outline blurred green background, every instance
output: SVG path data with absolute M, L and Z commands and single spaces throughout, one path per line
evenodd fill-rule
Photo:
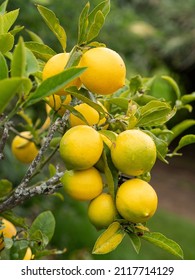
M 104 27 L 97 40 L 105 43 L 108 47 L 117 51 L 124 58 L 127 68 L 129 78 L 137 74 L 148 77 L 156 75 L 157 79 L 154 88 L 155 93 L 170 101 L 174 98 L 172 90 L 160 79 L 160 75 L 170 75 L 175 78 L 182 90 L 182 94 L 190 93 L 195 91 L 195 19 L 194 15 L 195 5 L 195 0 L 178 1 L 166 0 L 162 1 L 158 0 L 111 0 L 111 10 L 108 16 Z M 87 203 L 76 202 L 65 196 L 64 201 L 55 195 L 47 198 L 43 197 L 35 198 L 25 203 L 23 207 L 19 207 L 15 210 L 23 216 L 27 216 L 31 220 L 42 211 L 48 209 L 52 210 L 56 219 L 56 231 L 50 246 L 59 249 L 67 248 L 67 253 L 57 256 L 51 256 L 51 258 L 62 259 L 169 259 L 174 259 L 173 256 L 151 245 L 144 241 L 139 256 L 135 253 L 128 238 L 113 252 L 106 255 L 94 256 L 90 254 L 96 239 L 100 233 L 89 222 L 86 215 L 87 211 Z M 8 10 L 20 8 L 20 13 L 17 23 L 25 27 L 22 33 L 26 40 L 31 40 L 25 29 L 33 31 L 39 35 L 45 43 L 58 52 L 62 51 L 58 42 L 43 21 L 36 8 L 36 4 L 41 4 L 53 10 L 66 30 L 68 39 L 67 51 L 71 50 L 77 40 L 77 25 L 79 14 L 87 1 L 79 0 L 42 0 L 37 1 L 29 0 L 9 0 Z M 149 223 L 149 227 L 154 231 L 159 231 L 179 243 L 184 251 L 185 259 L 195 259 L 195 225 L 194 216 L 186 215 L 180 215 L 176 208 L 171 209 L 160 203 L 159 210 Z M 195 149 L 192 145 L 190 152 L 183 150 L 191 169 L 180 159 L 180 168 L 177 164 L 173 174 L 166 173 L 167 178 L 177 178 L 178 172 L 183 172 L 183 180 L 186 181 L 189 169 L 192 177 L 188 184 L 192 192 L 191 198 L 195 198 L 194 155 Z M 0 172 L 9 179 L 13 181 L 15 185 L 19 182 L 26 168 L 21 164 L 14 162 L 8 147 L 7 148 L 8 162 L 0 166 Z M 168 194 L 166 199 L 174 204 L 174 200 L 180 195 L 185 195 L 185 188 L 179 188 L 178 182 L 178 189 L 172 195 Z M 194 118 L 194 111 L 190 113 L 184 109 L 176 118 L 175 122 L 187 118 Z M 92 8 L 102 0 L 90 0 Z M 156 170 L 156 175 L 164 167 L 160 165 Z M 13 172 L 10 173 L 10 164 L 14 164 Z M 172 187 L 172 180 L 166 181 Z M 189 132 L 195 133 L 194 127 Z M 155 187 L 158 193 L 158 186 Z

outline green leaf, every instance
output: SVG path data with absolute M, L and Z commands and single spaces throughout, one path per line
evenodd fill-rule
M 88 1 L 87 3 L 83 9 L 79 17 L 78 32 L 78 45 L 81 44 L 86 43 L 87 34 L 88 22 L 88 15 L 90 7 L 90 3 Z
M 142 84 L 142 80 L 140 76 L 138 75 L 132 78 L 131 79 L 129 85 L 131 94 L 133 95 L 141 89 L 142 89 L 143 85 Z
M 7 33 L 16 20 L 18 16 L 19 12 L 19 9 L 17 9 L 12 11 L 11 11 L 7 13 L 1 14 L 0 15 L 0 34 Z
M 124 97 L 112 97 L 114 98 L 110 98 L 109 101 L 108 99 L 109 103 L 114 104 L 126 111 L 127 111 L 129 102 L 129 99 L 128 99 Z
M 5 13 L 7 8 L 8 0 L 4 1 L 0 6 L 0 14 L 4 14 Z
M 169 144 L 176 138 L 186 130 L 194 125 L 195 125 L 195 120 L 193 119 L 189 119 L 185 120 L 181 122 L 174 126 L 171 130 L 173 133 L 174 134 L 170 135 L 169 140 Z
M 0 81 L 0 113 L 2 113 L 13 97 L 18 93 L 22 91 L 25 92 L 29 92 L 32 86 L 31 82 L 29 79 L 25 78 L 13 77 L 15 78 L 9 78 L 1 80 Z
M 20 38 L 18 43 L 15 48 L 13 54 L 13 56 L 11 64 L 11 76 L 14 77 L 21 77 L 25 76 L 26 61 L 26 57 L 25 46 L 22 38 Z
M 134 249 L 135 250 L 138 255 L 141 247 L 141 241 L 139 237 L 134 233 L 132 232 L 128 232 L 128 236 L 129 236 Z
M 8 67 L 6 61 L 6 60 L 1 52 L 0 53 L 0 80 L 8 78 Z
M 35 92 L 32 93 L 27 100 L 25 104 L 27 106 L 31 105 L 43 99 L 43 98 L 56 93 L 56 92 L 64 87 L 70 82 L 74 79 L 78 77 L 83 71 L 84 73 L 85 68 L 79 68 L 74 67 L 65 70 L 62 72 L 47 79 L 42 82 Z
M 7 196 L 11 191 L 12 189 L 12 183 L 6 179 L 1 179 L 0 182 L 0 198 Z
M 195 92 L 194 92 L 190 94 L 183 95 L 181 98 L 182 103 L 185 104 L 195 101 Z
M 120 244 L 123 239 L 125 235 L 125 233 L 122 228 L 118 222 L 113 222 L 107 229 L 107 230 L 102 233 L 96 241 L 92 253 L 95 254 L 106 254 L 112 251 Z
M 105 20 L 103 13 L 100 11 L 98 11 L 95 16 L 94 19 L 94 21 L 91 25 L 88 32 L 87 37 L 87 42 L 89 42 L 93 40 L 99 33 L 101 29 L 104 24 Z
M 32 51 L 32 52 L 35 56 L 35 57 L 44 61 L 48 61 L 50 58 L 56 54 L 56 52 L 46 45 L 45 45 L 41 43 L 30 41 L 29 42 L 25 42 L 25 46 Z
M 175 153 L 182 148 L 188 145 L 193 144 L 195 143 L 195 135 L 191 134 L 187 135 L 186 135 L 181 138 L 178 145 L 175 149 L 173 153 L 173 154 Z
M 46 23 L 47 25 L 57 38 L 59 41 L 62 47 L 63 51 L 67 50 L 66 49 L 66 42 L 67 38 L 66 37 L 66 33 L 63 27 L 60 25 L 59 20 L 56 16 L 54 12 L 43 6 L 39 5 L 37 7 L 39 12 Z
M 26 76 L 30 76 L 30 75 L 35 73 L 39 71 L 39 65 L 37 60 L 35 56 L 30 49 L 26 48 L 25 47 L 26 57 Z
M 174 109 L 173 111 L 171 107 L 168 103 L 157 100 L 153 100 L 151 101 L 145 105 L 139 108 L 138 109 L 138 115 L 139 115 L 138 119 L 137 126 L 150 126 L 161 125 L 165 123 L 170 119 L 171 119 L 176 112 Z
M 26 229 L 28 229 L 28 226 L 25 219 L 17 215 L 13 212 L 11 210 L 7 210 L 9 211 L 6 211 L 1 214 L 4 218 L 8 220 L 16 226 L 19 227 Z
M 3 54 L 11 50 L 14 44 L 14 36 L 10 33 L 6 33 L 4 34 L 0 34 L 0 52 L 4 53 Z
M 11 248 L 10 252 L 10 256 L 11 260 L 22 260 L 24 257 L 29 244 L 27 240 L 16 240 Z
M 181 93 L 178 85 L 174 79 L 172 77 L 163 75 L 162 78 L 163 79 L 167 81 L 172 87 L 176 95 L 178 100 L 180 99 L 181 95 Z
M 33 222 L 31 226 L 29 231 L 29 235 L 32 236 L 38 231 L 39 231 L 44 235 L 47 237 L 48 241 L 49 242 L 53 236 L 55 228 L 55 219 L 51 211 L 45 211 L 40 214 L 36 218 Z
M 183 259 L 183 252 L 180 246 L 174 241 L 170 239 L 169 239 L 162 234 L 157 232 L 151 232 L 149 233 L 145 233 L 141 238 L 163 249 L 181 259 Z
M 40 38 L 42 37 L 40 37 L 35 33 L 30 30 L 26 30 L 28 34 L 29 34 L 32 41 L 35 42 L 42 44 L 43 44 L 43 40 Z

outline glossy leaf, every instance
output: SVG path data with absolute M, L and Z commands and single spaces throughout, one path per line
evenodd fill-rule
M 141 238 L 159 247 L 172 254 L 181 259 L 183 259 L 183 252 L 180 246 L 174 241 L 170 239 L 169 239 L 162 234 L 157 232 L 152 232 L 148 233 L 145 233 Z
M 8 78 L 8 67 L 6 61 L 6 60 L 1 52 L 0 53 L 0 80 Z
M 11 11 L 7 13 L 1 14 L 0 15 L 0 34 L 2 34 L 7 33 L 16 20 L 18 16 L 19 12 L 19 9 L 18 9 Z
M 26 57 L 25 46 L 22 38 L 20 38 L 18 43 L 15 48 L 13 53 L 13 57 L 11 63 L 11 76 L 14 77 L 21 77 L 25 76 L 26 62 Z
M 51 211 L 44 211 L 36 217 L 31 226 L 29 231 L 29 235 L 32 236 L 38 231 L 39 231 L 47 237 L 48 241 L 49 242 L 53 236 L 55 228 L 55 219 Z
M 12 78 L 9 78 L 1 80 L 0 81 L 0 113 L 2 113 L 13 97 L 18 93 L 22 91 L 25 92 L 29 92 L 31 88 L 32 85 L 30 80 L 26 78 L 23 78 L 16 77 Z
M 40 59 L 44 61 L 46 61 L 50 59 L 50 58 L 56 54 L 56 52 L 46 45 L 45 45 L 41 43 L 30 41 L 29 42 L 25 42 L 25 46 L 32 51 L 36 58 Z
M 54 12 L 43 6 L 39 5 L 37 7 L 39 12 L 46 23 L 47 25 L 57 38 L 59 41 L 62 47 L 63 51 L 67 50 L 66 49 L 66 42 L 67 38 L 66 37 L 66 33 L 63 27 L 60 25 L 59 20 L 56 16 Z
M 181 138 L 178 145 L 175 149 L 173 153 L 175 153 L 182 148 L 188 145 L 193 144 L 195 143 L 195 135 L 193 134 L 188 134 L 190 135 L 186 135 Z
M 0 52 L 4 53 L 2 54 L 6 53 L 12 49 L 14 44 L 14 36 L 10 33 L 6 33 L 4 34 L 0 34 Z
M 70 68 L 66 70 L 64 70 L 64 71 L 45 80 L 44 80 L 34 93 L 32 93 L 28 99 L 25 104 L 27 106 L 31 105 L 43 99 L 43 98 L 56 93 L 59 90 L 64 87 L 70 82 L 74 79 L 78 77 L 85 69 L 86 68 Z
M 106 254 L 112 251 L 120 244 L 123 239 L 125 235 L 125 233 L 122 228 L 118 222 L 113 222 L 99 237 L 96 242 L 93 249 L 92 253 L 95 254 Z

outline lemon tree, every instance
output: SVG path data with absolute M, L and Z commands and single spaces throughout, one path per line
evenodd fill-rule
M 37 12 L 44 21 L 59 44 L 59 53 L 43 42 L 39 35 L 29 30 L 30 41 L 24 39 L 20 33 L 23 27 L 16 24 L 20 9 L 7 11 L 7 0 L 0 7 L 0 161 L 4 163 L 10 160 L 16 160 L 23 177 L 16 186 L 8 179 L 1 174 L 0 183 L 0 239 L 0 259 L 39 259 L 47 255 L 64 253 L 66 249 L 48 249 L 48 245 L 54 235 L 56 223 L 52 209 L 38 214 L 34 219 L 25 211 L 26 218 L 15 212 L 15 206 L 23 207 L 23 203 L 34 197 L 54 194 L 60 199 L 60 203 L 64 206 L 64 198 L 69 197 L 72 208 L 75 202 L 87 205 L 85 214 L 92 226 L 102 230 L 92 249 L 92 254 L 107 254 L 119 246 L 125 236 L 129 237 L 135 251 L 139 254 L 143 239 L 169 252 L 178 258 L 183 258 L 183 252 L 179 244 L 160 233 L 150 231 L 149 222 L 157 210 L 158 202 L 158 187 L 150 185 L 153 168 L 158 159 L 167 165 L 170 157 L 179 155 L 182 148 L 195 142 L 195 134 L 185 134 L 186 130 L 195 125 L 195 119 L 185 120 L 171 127 L 167 123 L 182 109 L 192 111 L 192 103 L 195 99 L 194 94 L 182 95 L 179 85 L 173 78 L 165 75 L 161 77 L 172 89 L 176 97 L 172 103 L 168 102 L 154 93 L 155 89 L 151 87 L 154 77 L 135 76 L 128 72 L 127 62 L 124 56 L 102 42 L 98 42 L 97 37 L 111 8 L 109 0 L 104 0 L 92 9 L 89 2 L 83 7 L 78 20 L 78 40 L 70 51 L 67 47 L 67 34 L 60 21 L 53 11 L 41 5 L 37 5 Z M 178 144 L 173 149 L 172 142 L 178 140 Z M 15 34 L 21 35 L 17 41 Z

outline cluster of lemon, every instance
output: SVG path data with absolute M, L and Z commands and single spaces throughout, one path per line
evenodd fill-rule
M 88 124 L 71 112 L 69 119 L 70 128 L 66 132 L 61 139 L 60 144 L 60 154 L 66 165 L 66 170 L 61 180 L 65 190 L 71 197 L 80 200 L 86 200 L 90 201 L 88 212 L 89 219 L 97 228 L 106 227 L 115 220 L 118 214 L 128 221 L 134 223 L 141 223 L 147 221 L 156 211 L 158 200 L 155 190 L 145 181 L 136 177 L 146 173 L 151 170 L 156 160 L 156 147 L 151 137 L 141 130 L 135 129 L 128 130 L 121 132 L 113 142 L 100 133 L 96 128 L 102 126 L 106 129 L 107 127 L 105 117 L 101 119 L 99 113 L 85 102 L 75 106 L 75 110 L 82 114 Z M 112 94 L 125 85 L 126 71 L 125 63 L 118 53 L 105 47 L 98 47 L 87 50 L 81 57 L 78 67 L 86 67 L 86 71 L 54 95 L 48 97 L 47 102 L 47 112 L 52 109 L 62 116 L 66 110 L 63 105 L 69 104 L 71 100 L 71 96 L 65 89 L 73 85 L 79 88 L 83 85 L 86 89 L 95 94 L 105 95 Z M 133 177 L 118 187 L 115 198 L 104 191 L 103 186 L 102 174 L 97 167 L 102 155 L 104 146 L 104 142 L 109 146 L 111 158 L 116 169 L 121 173 Z M 70 57 L 70 53 L 61 53 L 52 57 L 45 65 L 43 71 L 43 80 L 47 79 L 56 74 L 63 71 Z M 105 112 L 107 112 L 106 108 L 99 102 Z M 17 157 L 17 154 L 13 147 L 13 151 Z M 31 156 L 36 155 L 36 150 Z M 20 146 L 25 147 L 25 143 Z M 67 98 L 61 98 L 62 95 Z
M 13 238 L 17 235 L 17 231 L 15 227 L 11 222 L 4 218 L 0 218 L 1 223 L 0 236 L 0 251 L 1 251 L 5 248 L 4 239 L 5 238 Z M 32 252 L 30 247 L 28 247 L 23 257 L 23 260 L 31 260 L 33 257 Z

